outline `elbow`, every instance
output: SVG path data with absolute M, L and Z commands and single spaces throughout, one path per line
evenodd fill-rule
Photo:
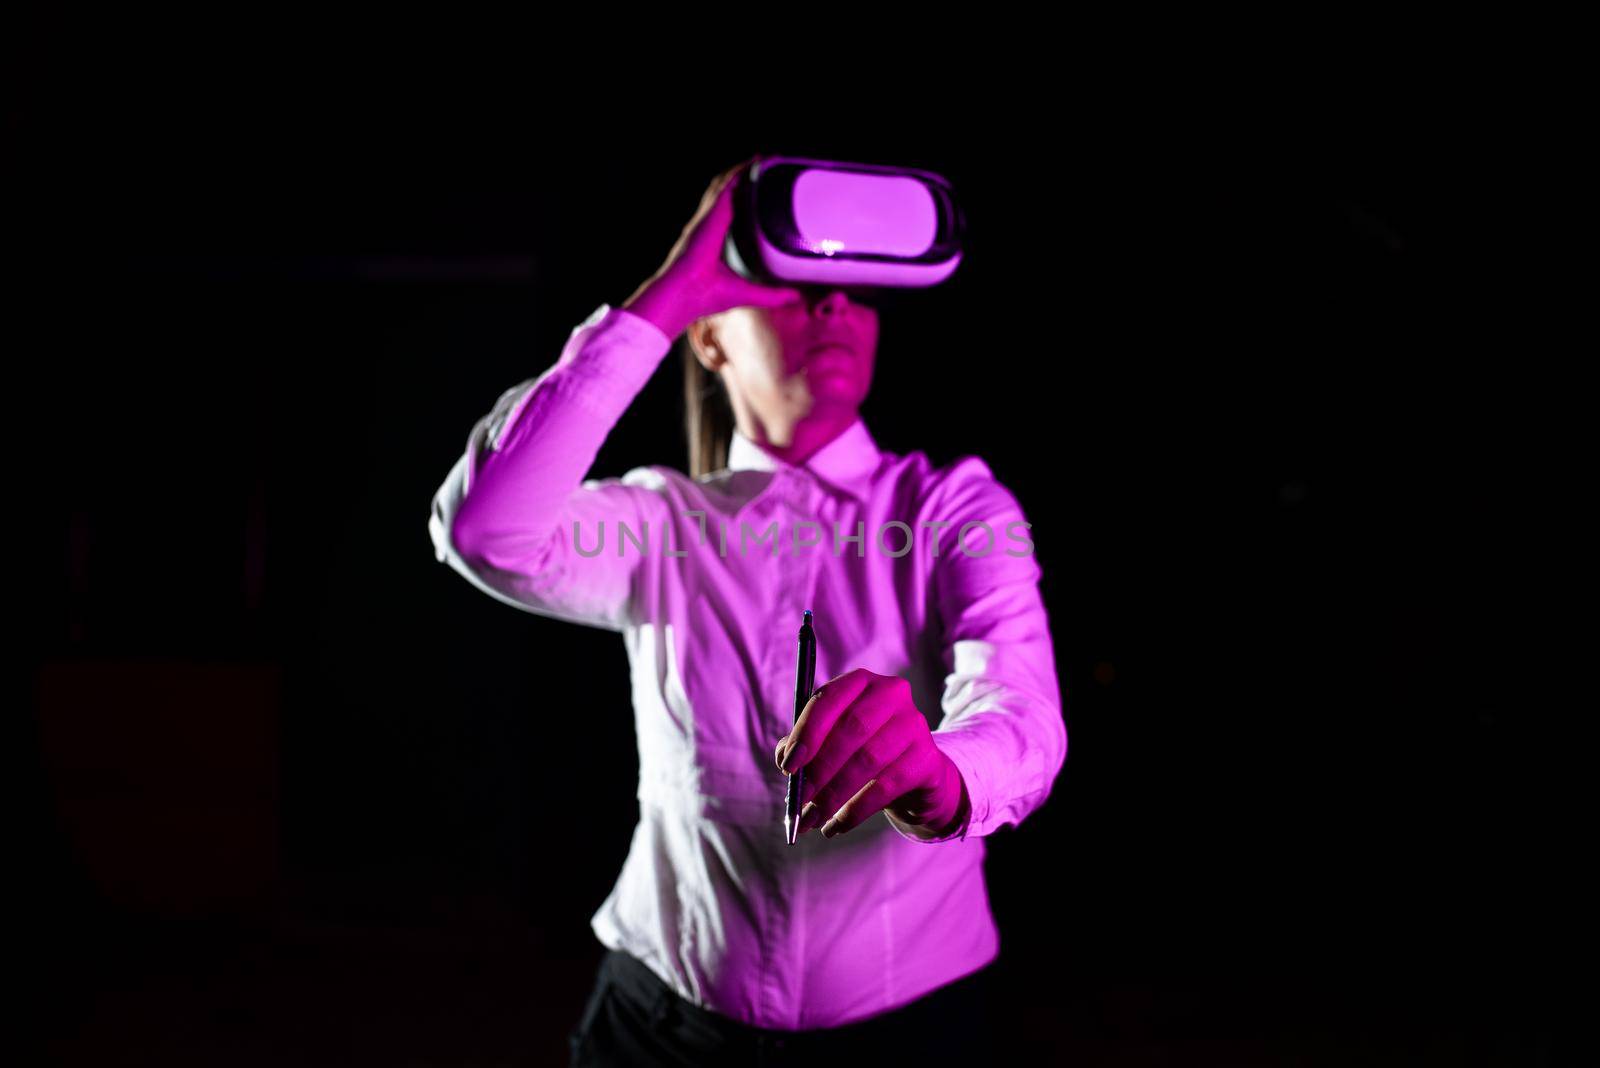
M 448 534 L 448 551 L 474 572 L 499 571 L 515 572 L 530 576 L 537 575 L 547 567 L 551 554 L 557 547 L 557 535 L 553 530 L 541 538 L 523 529 L 499 530 L 474 519 L 466 508 L 462 508 L 440 523 L 440 529 Z M 441 559 L 446 550 L 441 548 Z
M 454 559 L 470 561 L 477 557 L 481 539 L 472 516 L 474 499 L 467 494 L 469 458 L 464 456 L 459 458 L 450 473 L 433 494 L 429 515 L 429 533 L 438 562 L 448 562 Z
M 481 558 L 481 538 L 475 524 L 469 521 L 461 499 L 446 488 L 435 495 L 430 512 L 429 533 L 438 562 L 446 562 L 453 557 L 470 563 Z
M 443 517 L 451 548 L 457 556 L 475 568 L 482 566 L 492 551 L 495 538 L 493 531 L 492 508 L 486 509 L 483 499 L 463 492 L 454 498 Z
M 1064 767 L 1067 757 L 1069 745 L 1068 733 L 1061 700 L 1043 702 L 1043 714 L 1041 718 L 1043 755 L 1045 760 L 1044 770 L 1048 782 L 1053 785 Z
M 454 553 L 465 560 L 473 560 L 479 556 L 479 544 L 477 532 L 473 526 L 464 520 L 462 512 L 458 510 L 448 521 L 447 527 L 450 546 Z
M 468 521 L 464 522 L 458 515 L 449 525 L 451 547 L 456 556 L 475 572 L 493 568 L 503 568 L 511 566 L 508 551 L 510 547 L 503 542 L 486 535 L 481 525 Z
M 1069 738 L 1063 708 L 1058 703 L 1055 707 L 1055 713 L 1051 720 L 1053 740 L 1055 746 L 1054 773 L 1058 775 L 1064 766 L 1068 755 L 1069 747 Z
M 1040 803 L 1050 793 L 1064 768 L 1068 750 L 1068 735 L 1061 705 L 1057 702 L 1041 702 L 1035 706 L 1038 712 L 1030 741 L 1033 760 L 1031 765 L 1035 786 L 1040 789 Z

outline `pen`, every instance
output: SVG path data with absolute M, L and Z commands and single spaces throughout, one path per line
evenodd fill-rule
M 802 624 L 799 631 L 799 644 L 796 677 L 796 694 L 794 716 L 796 724 L 814 689 L 815 673 L 815 638 L 812 622 L 812 612 L 808 608 L 804 613 Z M 786 843 L 792 845 L 796 842 L 799 820 L 798 810 L 803 783 L 803 766 L 788 776 L 784 823 Z

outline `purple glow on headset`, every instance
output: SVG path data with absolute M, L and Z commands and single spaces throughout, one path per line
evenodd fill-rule
M 810 169 L 797 176 L 793 189 L 793 216 L 798 233 L 809 250 L 830 256 L 839 251 L 868 252 L 914 258 L 928 251 L 937 236 L 938 210 L 929 190 L 914 178 Z

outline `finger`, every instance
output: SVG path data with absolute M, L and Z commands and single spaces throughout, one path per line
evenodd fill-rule
M 801 290 L 793 287 L 775 286 L 754 283 L 748 283 L 741 287 L 742 304 L 765 307 L 775 307 L 799 302 L 802 298 Z
M 714 228 L 719 232 L 725 232 L 732 219 L 733 211 L 733 198 L 740 179 L 740 173 L 734 170 L 722 182 L 709 212 L 709 216 L 716 224 Z
M 717 176 L 712 187 L 717 199 L 724 199 L 730 194 L 732 189 L 739 181 L 745 171 L 751 165 L 751 160 L 747 159 L 735 164 Z
M 706 187 L 688 228 L 715 211 L 731 186 L 747 162 L 737 163 L 714 176 Z
M 707 191 L 714 193 L 722 188 L 738 175 L 751 162 L 748 158 L 730 165 L 713 177 Z
M 718 176 L 708 189 L 697 211 L 685 227 L 684 238 L 707 256 L 720 256 L 722 243 L 731 225 L 733 214 L 733 193 L 737 184 L 739 166 Z
M 806 778 L 821 791 L 825 790 L 854 763 L 855 783 L 840 795 L 835 790 L 827 796 L 836 805 L 842 802 L 870 777 L 875 774 L 913 740 L 909 721 L 894 715 L 899 706 L 898 695 L 881 677 L 872 682 L 841 712 L 807 764 Z
M 822 833 L 825 838 L 831 838 L 851 830 L 907 792 L 914 785 L 909 778 L 908 761 L 897 760 L 866 784 L 837 810 L 833 818 L 823 824 Z
M 803 814 L 807 798 L 817 803 L 811 821 L 803 819 L 800 826 L 803 831 L 819 825 L 834 814 L 869 781 L 879 776 L 915 744 L 916 738 L 908 723 L 899 718 L 889 718 L 873 733 L 863 739 L 846 754 L 836 773 L 824 776 L 819 772 L 813 780 L 813 771 L 826 757 L 820 754 L 808 769 L 801 800 Z M 824 755 L 834 744 L 833 740 L 843 730 L 842 721 L 824 745 Z
M 820 749 L 821 741 L 825 738 L 840 714 L 870 684 L 873 674 L 863 669 L 855 669 L 825 683 L 814 691 L 802 710 L 788 738 L 780 767 L 788 774 L 802 766 Z

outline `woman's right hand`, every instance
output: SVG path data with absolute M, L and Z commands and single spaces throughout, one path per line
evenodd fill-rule
M 651 321 L 669 337 L 674 339 L 694 320 L 738 306 L 776 306 L 802 299 L 799 289 L 765 285 L 739 276 L 723 261 L 723 249 L 733 213 L 732 197 L 742 174 L 759 155 L 740 162 L 717 175 L 710 183 L 694 216 L 690 219 L 660 268 L 621 306 Z

